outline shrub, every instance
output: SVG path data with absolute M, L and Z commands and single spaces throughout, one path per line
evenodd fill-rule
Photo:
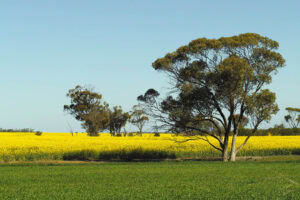
M 130 133 L 129 131 L 128 136 L 134 136 L 134 135 L 131 131 Z
M 159 132 L 155 132 L 154 135 L 156 137 L 160 137 L 160 133 Z
M 42 134 L 42 132 L 40 131 L 36 131 L 35 134 L 37 136 L 41 136 Z

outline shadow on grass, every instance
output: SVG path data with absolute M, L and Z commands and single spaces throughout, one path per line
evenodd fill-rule
M 176 159 L 176 157 L 175 153 L 171 152 L 162 151 L 148 150 L 144 150 L 140 148 L 135 148 L 137 149 L 127 150 L 117 150 L 111 151 L 99 152 L 92 150 L 85 150 L 70 152 L 65 153 L 63 156 L 63 160 L 71 160 L 92 161 L 136 161 L 134 160 L 141 161 L 152 161 L 159 160 L 172 159 Z

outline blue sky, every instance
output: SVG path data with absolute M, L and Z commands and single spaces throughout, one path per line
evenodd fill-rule
M 13 0 L 0 2 L 0 67 L 1 71 L 0 128 L 33 128 L 37 130 L 52 132 L 62 132 L 69 131 L 68 121 L 74 130 L 81 131 L 80 124 L 63 112 L 63 105 L 70 102 L 65 95 L 68 90 L 78 84 L 85 85 L 93 85 L 96 89 L 111 106 L 120 105 L 128 112 L 136 102 L 136 97 L 144 92 L 149 88 L 154 88 L 163 92 L 168 87 L 166 78 L 151 67 L 152 62 L 170 52 L 194 39 L 202 37 L 213 38 L 236 35 L 247 32 L 255 32 L 280 42 L 279 52 L 286 58 L 286 67 L 275 76 L 269 88 L 277 94 L 277 102 L 281 110 L 266 127 L 272 126 L 276 123 L 282 123 L 285 113 L 285 107 L 300 107 L 299 81 L 300 67 L 299 63 L 300 47 L 300 14 L 298 1 L 200 1 L 159 0 L 147 1 L 140 0 L 116 1 L 62 1 L 17 1 Z

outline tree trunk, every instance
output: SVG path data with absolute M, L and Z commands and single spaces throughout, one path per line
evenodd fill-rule
M 235 161 L 236 159 L 236 142 L 237 134 L 234 134 L 232 139 L 231 150 L 230 157 L 230 161 Z
M 111 135 L 111 136 L 115 136 L 115 132 L 114 131 L 110 131 Z
M 236 152 L 234 151 L 235 152 L 231 152 L 230 159 L 231 163 L 232 162 L 236 161 Z
M 93 132 L 88 133 L 89 136 L 98 136 L 98 132 L 93 131 Z
M 142 124 L 140 124 L 138 128 L 139 128 L 140 134 L 142 137 L 143 131 L 142 133 L 144 125 Z
M 224 140 L 224 144 L 222 154 L 222 158 L 223 162 L 227 162 L 228 160 L 228 135 L 225 135 Z
M 225 147 L 225 145 L 222 153 L 222 158 L 223 162 L 227 162 L 228 160 L 228 146 Z

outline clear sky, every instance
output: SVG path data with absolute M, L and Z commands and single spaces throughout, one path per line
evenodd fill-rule
M 299 79 L 300 71 L 299 59 L 300 55 L 300 4 L 298 0 L 280 1 L 271 0 L 233 1 L 224 1 L 140 0 L 80 1 L 76 0 L 20 1 L 13 0 L 0 2 L 0 65 L 1 73 L 0 128 L 33 128 L 37 130 L 52 132 L 62 132 L 69 131 L 68 121 L 75 131 L 82 131 L 79 123 L 63 112 L 63 105 L 69 103 L 69 99 L 65 95 L 69 89 L 74 88 L 77 84 L 93 86 L 111 106 L 120 105 L 128 112 L 136 102 L 136 97 L 144 92 L 149 88 L 154 88 L 161 92 L 166 91 L 167 86 L 167 79 L 151 67 L 152 62 L 194 39 L 202 37 L 213 38 L 236 35 L 241 33 L 254 32 L 268 37 L 279 42 L 279 51 L 286 60 L 286 67 L 277 74 L 269 88 L 277 94 L 277 102 L 281 110 L 265 127 L 269 127 L 282 122 L 285 114 L 285 107 L 300 107 Z

